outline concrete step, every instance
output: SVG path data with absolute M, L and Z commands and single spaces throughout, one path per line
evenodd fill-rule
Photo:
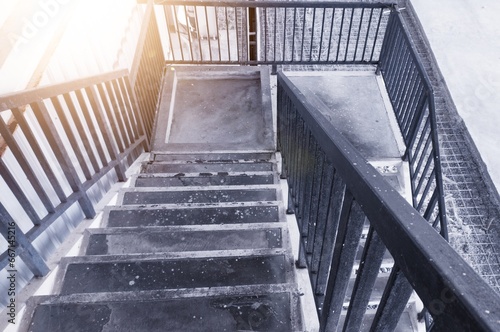
M 225 172 L 248 172 L 271 171 L 275 168 L 275 164 L 267 161 L 259 162 L 243 162 L 235 161 L 233 162 L 204 162 L 206 163 L 198 162 L 149 162 L 142 165 L 141 169 L 141 173 L 202 173 Z
M 246 257 L 246 252 L 240 250 L 231 252 L 231 256 L 226 253 L 219 253 L 220 257 L 210 252 L 210 257 L 206 257 L 207 253 L 200 253 L 199 257 L 186 258 L 179 254 L 160 254 L 105 256 L 83 256 L 62 258 L 56 284 L 57 293 L 62 295 L 80 293 L 119 292 L 131 292 L 166 289 L 192 288 L 270 284 L 283 284 L 292 280 L 290 273 L 292 263 L 283 250 L 274 250 L 253 251 L 254 255 Z
M 135 228 L 88 229 L 85 234 L 82 247 L 85 248 L 81 255 L 113 255 L 136 254 L 172 252 L 211 251 L 245 249 L 273 249 L 282 247 L 282 228 L 242 229 L 210 229 L 206 230 L 178 229 L 167 229 L 155 227 Z
M 146 204 L 171 204 L 194 203 L 209 203 L 232 202 L 243 202 L 276 201 L 278 197 L 276 188 L 269 188 L 269 186 L 261 187 L 254 187 L 242 186 L 240 187 L 226 187 L 219 189 L 214 189 L 210 187 L 191 187 L 187 188 L 183 187 L 168 188 L 132 188 L 122 189 L 119 194 L 118 203 L 123 205 Z
M 74 331 L 121 331 L 126 332 L 149 331 L 204 331 L 208 332 L 219 331 L 274 331 L 279 332 L 300 331 L 298 297 L 283 287 L 275 289 L 258 286 L 248 286 L 250 287 L 226 289 L 222 291 L 204 290 L 194 293 L 184 293 L 180 290 L 172 291 L 136 292 L 131 299 L 129 294 L 82 294 L 66 296 L 45 296 L 32 298 L 28 304 L 22 327 L 24 331 L 42 332 L 49 331 L 59 332 Z
M 274 153 L 263 152 L 261 153 L 255 152 L 257 153 L 216 153 L 194 154 L 155 154 L 153 158 L 154 161 L 177 162 L 189 162 L 187 161 L 196 162 L 212 162 L 245 161 L 249 162 L 250 161 L 258 162 L 269 161 L 274 159 Z
M 161 187 L 184 186 L 213 186 L 236 185 L 251 185 L 272 184 L 277 183 L 276 175 L 271 172 L 237 173 L 218 172 L 220 173 L 169 173 L 147 174 L 143 174 L 132 176 L 132 187 Z
M 256 203 L 241 203 L 233 206 L 229 205 L 223 206 L 197 205 L 193 204 L 189 206 L 163 205 L 147 205 L 139 206 L 133 205 L 121 207 L 107 207 L 104 212 L 103 216 L 102 227 L 135 227 L 158 226 L 189 225 L 195 225 L 257 223 L 273 223 L 279 221 L 280 209 L 277 202 L 271 202 L 265 205 Z

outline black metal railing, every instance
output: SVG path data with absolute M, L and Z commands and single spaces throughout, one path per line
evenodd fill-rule
M 146 136 L 150 144 L 151 140 L 153 129 L 163 76 L 165 65 L 165 59 L 153 5 L 150 3 L 147 7 L 144 16 L 133 65 L 130 72 L 130 81 L 135 91 L 143 120 Z
M 168 28 L 168 42 L 171 52 L 167 63 L 186 64 L 275 64 L 374 64 L 378 62 L 389 14 L 394 5 L 377 3 L 347 3 L 327 1 L 288 2 L 280 1 L 242 1 L 234 0 L 212 1 L 194 0 L 184 1 L 180 0 L 166 1 L 156 0 L 155 4 L 163 4 Z M 256 45 L 258 52 L 252 51 Z M 259 19 L 252 19 L 255 15 Z
M 363 320 L 367 321 L 366 311 L 387 247 L 396 264 L 387 282 L 376 313 L 371 318 L 371 331 L 391 331 L 395 329 L 408 300 L 409 292 L 415 290 L 432 316 L 435 330 L 497 331 L 500 327 L 499 297 L 400 194 L 396 192 L 319 111 L 315 109 L 286 76 L 279 73 L 278 78 L 278 137 L 289 186 L 289 208 L 295 212 L 301 233 L 300 251 L 298 265 L 308 268 L 318 309 L 321 331 L 359 331 Z M 369 228 L 360 258 L 356 257 L 364 225 L 369 222 Z M 348 286 L 356 260 L 359 264 L 352 291 L 348 294 Z M 349 301 L 346 315 L 341 318 L 342 306 Z M 343 319 L 343 327 L 338 324 Z
M 429 80 L 416 52 L 399 12 L 393 11 L 390 17 L 378 67 L 384 79 L 385 85 L 395 113 L 406 146 L 405 159 L 409 162 L 413 205 L 416 210 L 437 229 L 444 238 L 448 239 L 446 216 L 437 130 L 434 99 L 434 94 Z
M 8 234 L 15 234 L 15 241 L 9 242 L 11 246 L 0 255 L 0 269 L 6 268 L 13 254 L 20 256 L 36 277 L 44 275 L 49 271 L 41 256 L 31 244 L 78 201 L 85 218 L 95 218 L 95 210 L 87 191 L 111 170 L 115 170 L 119 182 L 126 180 L 124 165 L 126 159 L 134 160 L 145 146 L 146 138 L 136 98 L 128 79 L 128 71 L 124 70 L 56 85 L 43 87 L 12 94 L 0 96 L 0 134 L 6 143 L 8 152 L 13 155 L 15 162 L 5 160 L 5 155 L 0 158 L 0 175 L 6 183 L 17 201 L 11 203 L 22 210 L 30 225 L 23 222 L 24 233 L 19 225 L 24 218 L 21 213 L 13 217 L 4 205 L 0 204 L 1 234 L 9 240 Z M 10 123 L 5 122 L 4 118 L 11 118 Z

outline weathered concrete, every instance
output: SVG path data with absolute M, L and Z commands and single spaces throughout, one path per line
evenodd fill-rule
M 238 257 L 200 258 L 169 260 L 141 260 L 133 256 L 117 256 L 113 261 L 103 262 L 101 257 L 95 257 L 93 263 L 88 257 L 84 263 L 76 259 L 68 260 L 59 294 L 114 292 L 131 292 L 149 290 L 247 285 L 286 283 L 287 261 L 283 255 L 259 256 Z
M 272 171 L 275 163 L 267 162 L 261 162 L 257 163 L 249 162 L 214 163 L 177 163 L 155 162 L 153 163 L 143 164 L 142 173 L 192 173 L 196 172 L 200 173 L 215 172 L 244 172 L 267 171 Z
M 135 302 L 120 296 L 108 296 L 107 299 L 98 300 L 86 297 L 80 297 L 75 303 L 64 297 L 54 297 L 38 298 L 40 305 L 33 311 L 34 303 L 29 307 L 32 311 L 28 313 L 29 321 L 33 321 L 28 331 L 36 332 L 57 331 L 100 331 L 104 332 L 119 331 L 127 332 L 148 331 L 204 331 L 208 332 L 219 331 L 261 331 L 288 332 L 294 330 L 289 314 L 293 305 L 293 300 L 288 292 L 277 292 L 277 293 L 231 296 L 222 296 L 171 298 L 165 299 L 162 293 L 157 293 L 157 299 L 137 295 Z
M 272 184 L 276 181 L 273 173 L 255 174 L 251 174 L 245 173 L 237 174 L 221 173 L 217 173 L 187 174 L 183 173 L 171 174 L 144 174 L 133 178 L 134 187 L 158 187 L 181 186 L 204 186 L 211 185 L 215 186 L 230 185 L 249 185 Z
M 387 158 L 400 158 L 402 154 L 394 135 L 395 131 L 387 112 L 387 105 L 384 101 L 375 73 L 366 72 L 341 72 L 333 73 L 329 72 L 317 73 L 300 72 L 302 73 L 287 73 L 292 82 L 296 85 L 309 101 L 315 105 L 332 123 L 358 150 L 367 160 L 377 160 Z
M 198 67 L 189 66 L 187 67 L 172 67 L 168 70 L 162 92 L 153 141 L 153 151 L 161 153 L 170 152 L 181 152 L 248 151 L 274 151 L 271 98 L 269 79 L 269 73 L 267 67 L 212 67 L 208 66 Z
M 144 229 L 115 228 L 113 229 L 91 229 L 87 234 L 85 255 L 116 255 L 146 253 L 193 251 L 231 250 L 240 249 L 271 249 L 281 247 L 282 242 L 281 228 L 258 229 L 208 230 L 188 230 L 178 231 L 154 228 Z
M 103 227 L 126 227 L 188 225 L 232 224 L 246 223 L 277 222 L 279 219 L 279 207 L 276 205 L 244 205 L 242 206 L 228 206 L 224 207 L 214 206 L 195 206 L 183 208 L 168 206 L 142 206 L 139 210 L 137 206 L 121 207 L 115 207 L 106 209 L 103 218 Z
M 235 187 L 235 189 L 216 189 L 206 190 L 196 189 L 190 187 L 182 191 L 177 190 L 173 191 L 162 188 L 136 188 L 125 191 L 124 189 L 119 198 L 120 203 L 124 205 L 151 204 L 167 204 L 190 203 L 214 203 L 223 202 L 276 201 L 277 197 L 276 189 L 268 188 L 260 188 L 238 189 L 240 187 Z

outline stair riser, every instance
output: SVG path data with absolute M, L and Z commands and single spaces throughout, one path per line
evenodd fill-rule
M 269 171 L 273 171 L 274 165 L 275 164 L 266 162 L 262 163 L 189 163 L 183 164 L 179 163 L 177 164 L 173 163 L 171 164 L 159 163 L 144 164 L 140 173 L 196 173 L 229 172 L 248 172 Z
M 119 209 L 113 210 L 109 210 L 104 217 L 104 225 L 107 227 L 130 227 L 153 226 L 195 225 L 226 224 L 277 222 L 279 219 L 279 210 L 277 206 L 244 206 L 242 207 L 219 207 L 188 209 L 159 209 L 123 210 Z
M 270 184 L 274 184 L 274 177 L 272 174 L 266 175 L 242 175 L 238 176 L 216 175 L 218 174 L 199 176 L 194 176 L 186 177 L 183 173 L 169 177 L 137 177 L 134 183 L 134 187 L 161 187 L 184 186 L 210 186 L 233 185 L 249 185 Z
M 139 231 L 131 233 L 107 234 L 93 234 L 89 236 L 86 255 L 111 255 L 155 253 L 168 252 L 202 251 L 221 250 L 252 249 L 272 249 L 282 247 L 281 229 L 269 229 L 267 230 L 199 231 L 185 232 L 143 232 Z
M 203 161 L 208 162 L 241 161 L 241 160 L 248 161 L 259 161 L 259 162 L 271 160 L 273 157 L 273 153 L 219 153 L 217 154 L 157 154 L 153 157 L 155 161 L 173 162 L 179 161 L 184 162 L 188 161 L 195 162 Z
M 209 203 L 232 202 L 248 202 L 271 201 L 277 201 L 277 195 L 276 190 L 272 189 L 257 189 L 253 190 L 214 190 L 192 191 L 134 191 L 124 192 L 121 204 L 125 205 L 148 204 L 171 204 L 194 203 Z

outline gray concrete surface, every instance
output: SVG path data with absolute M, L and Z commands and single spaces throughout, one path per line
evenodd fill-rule
M 213 67 L 209 66 L 197 67 L 171 67 L 167 74 L 161 97 L 159 112 L 157 118 L 153 144 L 153 151 L 160 153 L 184 152 L 245 151 L 273 151 L 274 147 L 269 74 L 267 67 Z
M 311 103 L 315 104 L 334 125 L 358 150 L 367 160 L 374 160 L 398 158 L 402 155 L 397 143 L 391 123 L 382 94 L 378 84 L 376 75 L 372 72 L 330 73 L 332 72 L 318 73 L 307 72 L 293 73 L 286 73 L 294 83 Z

